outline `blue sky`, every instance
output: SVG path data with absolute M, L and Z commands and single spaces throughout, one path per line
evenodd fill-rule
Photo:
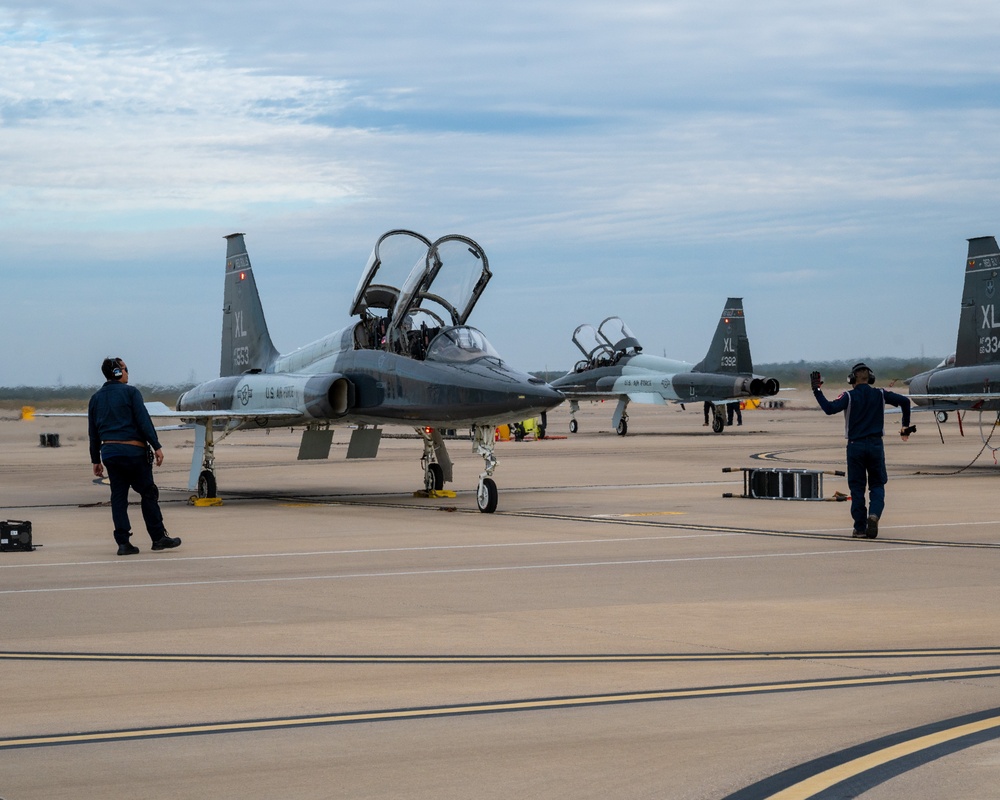
M 726 297 L 742 295 L 756 362 L 946 355 L 954 350 L 967 237 L 1000 234 L 1000 64 L 994 56 L 1000 6 L 986 2 L 673 2 L 364 2 L 345 9 L 317 1 L 145 4 L 110 2 L 0 5 L 0 289 L 4 312 L 0 385 L 98 383 L 102 357 L 122 354 L 142 384 L 205 380 L 218 375 L 225 234 L 244 231 L 276 347 L 289 351 L 344 325 L 361 269 L 381 232 L 402 226 L 431 237 L 460 232 L 481 243 L 495 276 L 471 319 L 510 362 L 524 369 L 569 369 L 578 356 L 569 338 L 578 324 L 621 315 L 650 352 L 697 362 L 704 355 Z

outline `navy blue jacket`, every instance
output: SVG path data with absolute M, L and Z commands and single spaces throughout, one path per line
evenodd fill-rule
M 884 411 L 886 403 L 902 409 L 902 427 L 908 427 L 910 423 L 910 401 L 908 397 L 883 389 L 877 389 L 866 383 L 856 386 L 849 391 L 843 393 L 832 401 L 827 400 L 820 389 L 814 389 L 814 396 L 826 414 L 831 415 L 843 411 L 845 415 L 845 436 L 850 442 L 874 436 L 883 437 L 884 429 Z
M 135 387 L 116 381 L 107 381 L 90 399 L 88 413 L 91 464 L 101 463 L 102 441 L 145 441 L 157 451 L 161 447 L 153 424 L 144 404 L 141 393 Z M 103 448 L 104 455 L 134 455 L 141 451 L 126 445 L 108 445 Z

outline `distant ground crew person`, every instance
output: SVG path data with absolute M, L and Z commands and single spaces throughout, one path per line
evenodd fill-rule
M 901 408 L 902 414 L 901 438 L 905 442 L 916 428 L 910 426 L 910 402 L 908 397 L 883 389 L 874 389 L 875 373 L 863 362 L 857 362 L 848 376 L 848 383 L 854 388 L 840 394 L 834 401 L 827 400 L 820 389 L 823 382 L 820 373 L 815 371 L 810 374 L 811 387 L 816 400 L 828 416 L 844 411 L 847 446 L 847 478 L 851 496 L 851 512 L 854 523 L 853 534 L 855 538 L 877 538 L 880 519 L 884 511 L 887 476 L 883 440 L 885 403 Z M 866 510 L 865 498 L 866 482 L 870 497 L 869 505 Z
M 101 370 L 107 380 L 91 398 L 88 409 L 90 452 L 94 476 L 103 478 L 106 465 L 111 489 L 111 500 L 114 534 L 119 556 L 138 554 L 140 549 L 129 543 L 131 527 L 127 509 L 129 488 L 140 494 L 142 515 L 155 552 L 181 545 L 181 538 L 167 536 L 158 502 L 159 493 L 153 479 L 152 462 L 159 466 L 163 463 L 163 454 L 156 432 L 138 389 L 128 385 L 128 369 L 122 359 L 109 357 L 102 362 Z

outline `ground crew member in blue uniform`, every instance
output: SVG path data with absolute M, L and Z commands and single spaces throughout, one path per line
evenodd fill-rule
M 875 374 L 864 362 L 858 362 L 852 369 L 847 381 L 854 387 L 831 401 L 827 400 L 820 389 L 823 382 L 819 372 L 811 373 L 811 386 L 816 400 L 827 415 L 843 412 L 845 417 L 845 437 L 847 441 L 847 478 L 851 496 L 851 512 L 854 523 L 853 536 L 857 538 L 876 538 L 885 503 L 885 485 L 887 478 L 883 441 L 884 425 L 884 412 L 886 403 L 902 409 L 901 437 L 905 442 L 916 427 L 910 428 L 910 402 L 908 397 L 883 389 L 874 389 Z M 866 482 L 870 498 L 868 509 L 865 503 Z
M 106 465 L 110 484 L 114 534 L 119 556 L 137 554 L 140 549 L 129 543 L 131 528 L 127 509 L 129 488 L 140 494 L 143 519 L 155 551 L 178 547 L 182 539 L 167 535 L 158 501 L 159 493 L 153 479 L 152 460 L 159 466 L 163 463 L 163 454 L 156 432 L 138 389 L 128 385 L 128 369 L 121 358 L 104 359 L 101 370 L 107 380 L 91 398 L 88 408 L 90 452 L 94 476 L 103 478 Z

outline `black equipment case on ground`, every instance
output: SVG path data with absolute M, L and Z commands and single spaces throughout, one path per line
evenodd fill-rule
M 821 471 L 801 469 L 763 468 L 740 468 L 743 473 L 743 497 L 757 499 L 806 500 L 823 500 L 823 474 L 843 476 L 843 471 Z M 734 472 L 735 468 L 724 468 L 722 472 Z
M 32 542 L 32 526 L 30 521 L 7 520 L 0 522 L 0 551 L 30 551 L 34 549 Z

